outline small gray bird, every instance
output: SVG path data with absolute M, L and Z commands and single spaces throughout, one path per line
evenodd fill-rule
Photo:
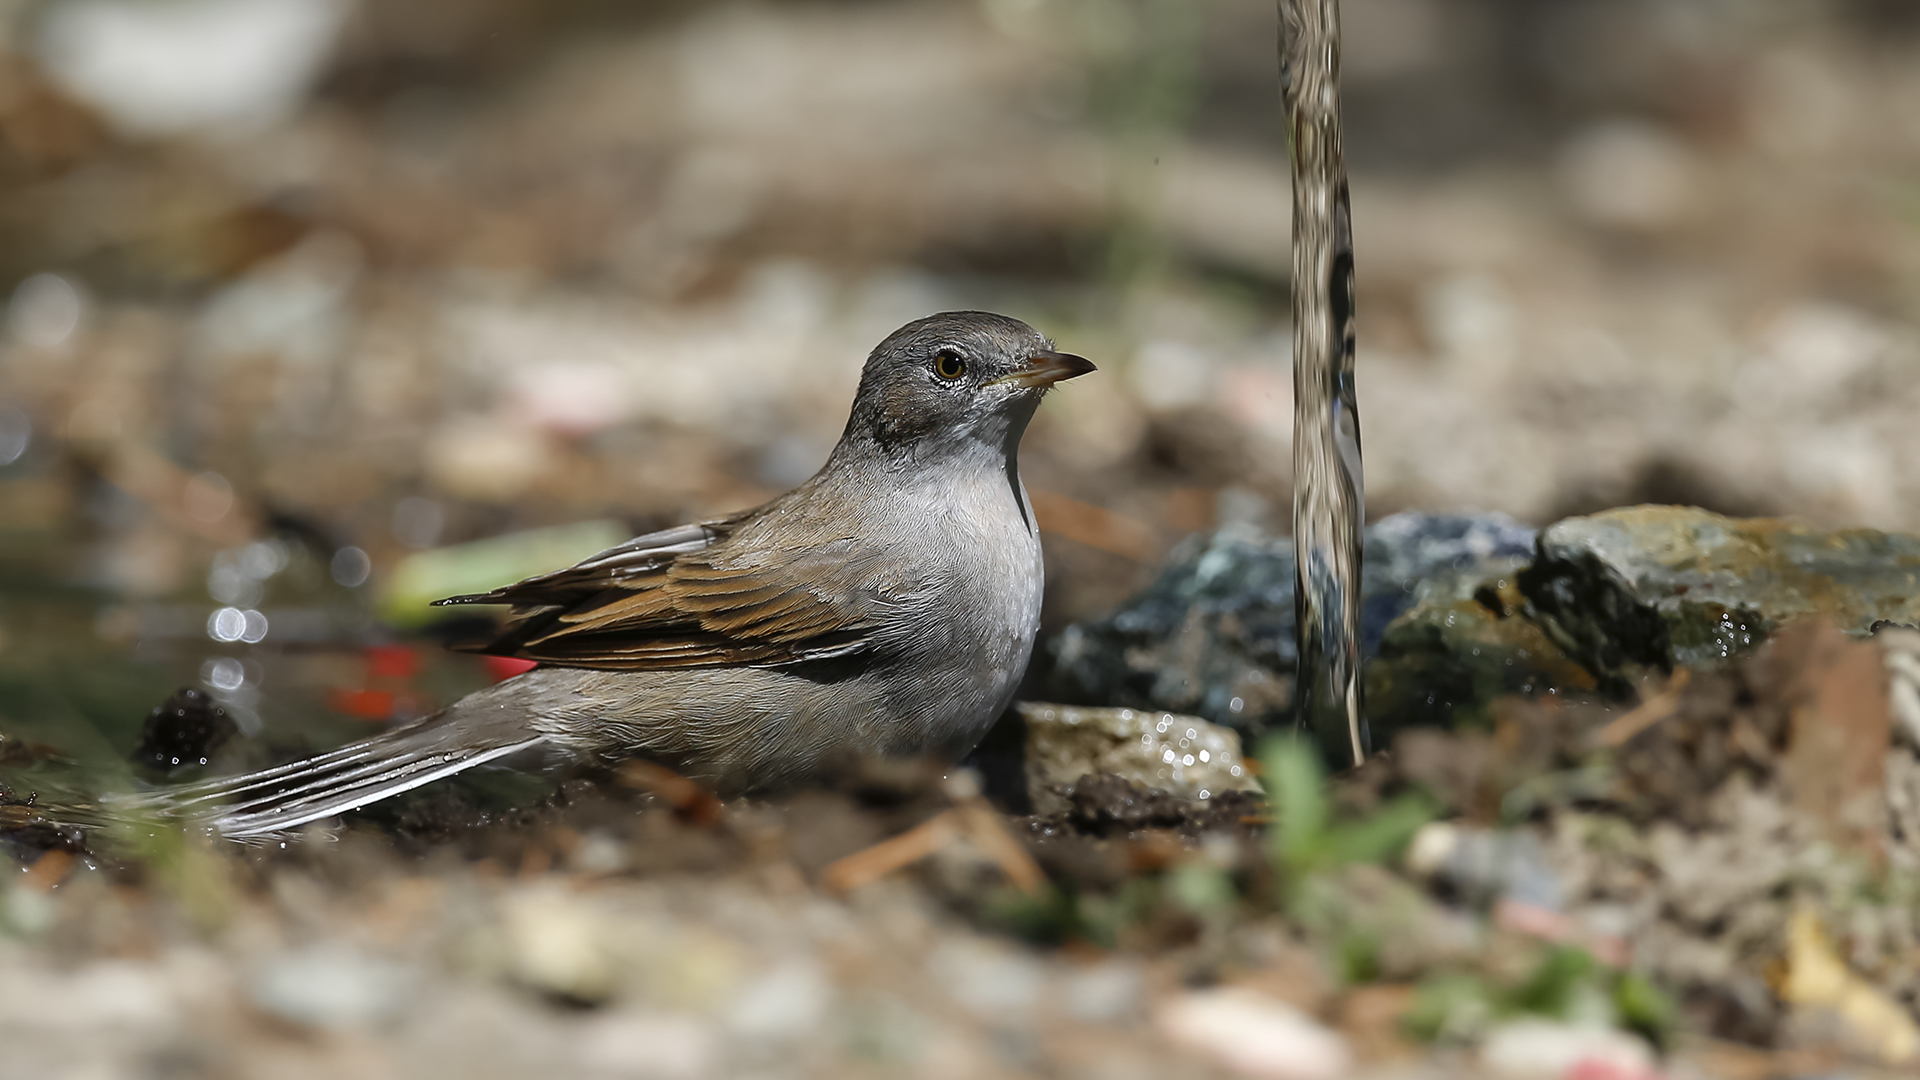
M 537 749 L 574 761 L 643 755 L 733 795 L 800 783 L 845 754 L 958 758 L 975 745 L 1012 700 L 1038 630 L 1043 574 L 1038 531 L 1016 466 L 1020 440 L 1046 388 L 1095 369 L 1016 319 L 983 312 L 955 312 L 918 320 L 893 333 L 869 355 L 843 436 L 820 471 L 793 491 L 743 514 L 643 535 L 568 568 L 441 604 L 511 604 L 505 628 L 475 651 L 539 661 L 537 668 L 466 697 L 428 718 L 318 757 L 185 790 L 171 805 L 207 814 L 212 829 L 235 840 L 270 834 L 357 808 L 499 758 Z

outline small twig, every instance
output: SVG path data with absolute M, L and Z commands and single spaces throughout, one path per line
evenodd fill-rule
M 982 800 L 974 799 L 963 803 L 960 808 L 969 837 L 996 862 L 1005 876 L 1016 888 L 1029 893 L 1038 892 L 1046 883 L 1046 875 L 1020 841 L 1007 830 L 999 814 Z
M 1503 929 L 1539 940 L 1583 948 L 1601 962 L 1615 968 L 1625 967 L 1630 959 L 1630 951 L 1624 939 L 1617 936 L 1591 932 L 1563 913 L 1536 905 L 1503 898 L 1495 904 L 1492 914 L 1494 923 Z
M 826 867 L 821 876 L 822 885 L 831 892 L 842 894 L 885 876 L 940 851 L 963 836 L 972 841 L 997 866 L 1012 885 L 1025 892 L 1036 893 L 1046 884 L 1046 875 L 1016 837 L 1008 831 L 997 812 L 983 800 L 970 798 L 905 832 L 843 858 Z
M 1683 668 L 1675 672 L 1664 689 L 1629 712 L 1609 722 L 1594 735 L 1593 744 L 1601 748 L 1617 748 L 1674 714 L 1678 709 L 1681 693 L 1692 679 L 1690 670 Z
M 845 893 L 876 880 L 922 859 L 945 847 L 962 833 L 963 827 L 958 810 L 947 810 L 903 833 L 842 858 L 826 867 L 821 876 L 822 885 L 833 893 Z
M 1150 562 L 1158 558 L 1163 549 L 1152 526 L 1140 520 L 1053 492 L 1035 489 L 1028 493 L 1040 529 L 1139 562 Z
M 620 766 L 618 774 L 624 782 L 655 794 L 668 804 L 682 819 L 703 826 L 713 827 L 724 823 L 724 807 L 719 798 L 697 782 L 659 764 L 641 759 L 631 759 Z

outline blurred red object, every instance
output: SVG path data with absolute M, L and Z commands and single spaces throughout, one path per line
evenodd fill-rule
M 351 690 L 335 688 L 328 691 L 328 705 L 335 710 L 365 720 L 382 721 L 388 719 L 393 713 L 397 697 L 392 691 L 371 689 Z
M 1564 1080 L 1663 1080 L 1663 1074 L 1640 1065 L 1605 1059 L 1588 1057 L 1578 1060 L 1565 1071 Z
M 368 647 L 363 651 L 370 679 L 385 679 L 408 680 L 420 673 L 421 661 L 418 651 L 412 647 L 404 645 L 377 645 Z
M 489 655 L 482 658 L 489 675 L 497 682 L 519 675 L 538 666 L 537 662 L 514 657 L 496 656 Z

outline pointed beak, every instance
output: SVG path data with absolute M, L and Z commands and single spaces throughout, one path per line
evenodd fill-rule
M 1044 388 L 1097 370 L 1094 364 L 1080 356 L 1048 350 L 1033 355 L 1019 368 L 994 380 L 991 384 L 1008 385 L 1023 389 Z

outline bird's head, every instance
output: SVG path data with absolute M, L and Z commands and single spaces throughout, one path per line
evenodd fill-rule
M 905 325 L 880 343 L 868 357 L 843 444 L 850 439 L 868 440 L 887 451 L 924 459 L 945 449 L 967 454 L 977 446 L 1011 455 L 1044 392 L 1054 384 L 1095 370 L 1094 364 L 1079 356 L 1055 351 L 1044 336 L 1020 320 L 987 312 L 969 311 L 937 314 Z

